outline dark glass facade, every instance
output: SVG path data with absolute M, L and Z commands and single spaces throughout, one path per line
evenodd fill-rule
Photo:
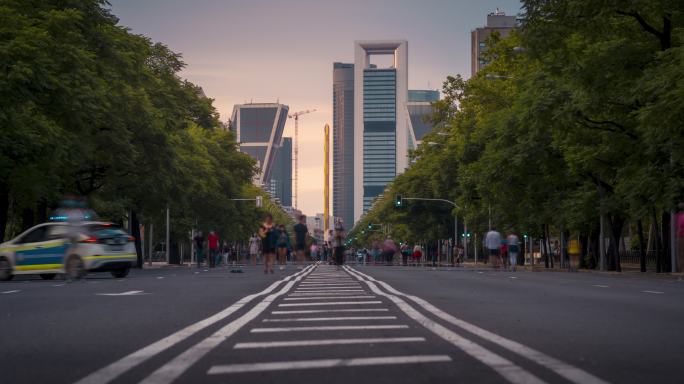
M 365 69 L 363 73 L 363 93 L 364 97 L 363 104 L 363 121 L 364 125 L 363 134 L 363 212 L 367 211 L 370 207 L 374 198 L 381 194 L 387 184 L 393 180 L 396 175 L 396 69 Z
M 274 197 L 278 198 L 282 206 L 292 206 L 292 165 L 293 155 L 292 138 L 288 137 L 284 137 L 281 145 L 277 153 L 271 179 L 271 184 L 273 187 L 273 191 Z
M 354 65 L 345 63 L 333 63 L 333 124 L 332 128 L 333 142 L 333 216 L 341 218 L 345 227 L 353 225 L 354 203 Z

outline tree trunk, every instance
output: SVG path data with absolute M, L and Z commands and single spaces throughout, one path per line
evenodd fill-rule
M 542 253 L 543 259 L 544 257 L 545 268 L 549 268 L 549 253 L 548 255 L 546 236 L 545 225 L 542 225 L 542 235 L 540 238 L 540 250 Z
M 545 236 L 547 247 L 549 251 L 550 267 L 554 269 L 554 255 L 550 253 L 551 249 L 550 229 L 548 224 L 546 224 L 545 227 Z
M 670 211 L 663 211 L 661 216 L 662 250 L 663 257 L 662 258 L 663 266 L 662 268 L 663 272 L 671 272 L 672 270 L 670 250 L 671 246 L 670 235 Z
M 637 233 L 639 244 L 640 269 L 641 272 L 646 272 L 646 253 L 644 241 L 643 228 L 642 220 L 638 218 L 637 223 Z
M 580 249 L 580 253 L 579 268 L 588 268 L 587 261 L 587 257 L 589 253 L 589 235 L 585 232 L 581 232 L 579 236 Z
M 625 219 L 614 215 L 611 219 L 611 242 L 612 254 L 614 270 L 621 273 L 621 267 L 619 249 L 620 240 L 625 221 Z
M 660 249 L 660 239 L 658 227 L 658 222 L 656 210 L 657 209 L 653 208 L 652 213 L 652 228 L 654 240 L 654 247 L 656 258 L 656 273 L 662 273 L 662 259 Z
M 9 218 L 8 216 L 9 212 L 9 189 L 7 184 L 3 182 L 0 182 L 0 242 L 3 242 L 5 237 L 7 225 Z
M 42 198 L 38 201 L 37 206 L 37 218 L 39 223 L 43 223 L 47 221 L 48 219 L 47 211 L 48 209 L 48 205 L 46 199 Z
M 134 241 L 136 250 L 137 260 L 137 267 L 142 269 L 143 263 L 142 245 L 140 235 L 140 226 L 139 220 L 135 211 L 131 211 L 131 234 L 135 239 Z

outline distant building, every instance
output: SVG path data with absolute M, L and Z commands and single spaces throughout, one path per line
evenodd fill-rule
M 487 50 L 486 43 L 487 38 L 494 32 L 498 32 L 502 38 L 507 37 L 513 29 L 517 28 L 517 20 L 516 16 L 507 16 L 504 12 L 497 10 L 487 15 L 487 24 L 483 27 L 477 28 L 471 32 L 471 76 L 475 76 L 478 71 L 488 63 L 481 54 Z
M 333 66 L 333 211 L 333 215 L 341 218 L 345 225 L 353 226 L 354 218 L 354 64 L 350 64 L 335 62 Z
M 438 101 L 440 97 L 439 91 L 435 90 L 408 90 L 408 102 L 431 102 Z
M 431 103 L 439 100 L 440 96 L 439 91 L 433 90 L 408 90 L 409 99 L 407 103 L 406 102 L 408 135 L 408 149 L 416 149 L 420 144 L 423 137 L 433 129 L 433 125 L 428 121 L 434 110 Z
M 272 173 L 282 138 L 289 108 L 287 105 L 272 103 L 235 104 L 231 120 L 231 127 L 235 132 L 240 151 L 248 154 L 257 161 L 259 168 L 259 173 L 254 180 L 257 185 L 268 190 L 271 188 Z
M 293 159 L 292 155 L 293 151 L 292 142 L 292 138 L 288 137 L 283 137 L 278 147 L 276 158 L 271 177 L 270 179 L 271 193 L 273 197 L 278 199 L 283 206 L 292 206 L 292 167 Z
M 354 223 L 370 208 L 373 200 L 384 191 L 386 185 L 408 167 L 408 134 L 406 112 L 406 105 L 408 94 L 408 42 L 404 40 L 382 40 L 378 41 L 356 41 L 355 46 L 354 87 L 354 148 L 362 153 L 354 153 Z M 371 57 L 377 55 L 392 55 L 392 64 L 388 67 L 382 68 L 371 63 Z

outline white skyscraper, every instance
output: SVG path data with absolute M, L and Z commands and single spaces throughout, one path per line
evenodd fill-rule
M 378 41 L 355 41 L 354 90 L 354 222 L 358 221 L 362 214 L 370 208 L 374 199 L 383 192 L 387 184 L 408 167 L 408 134 L 406 108 L 408 93 L 408 44 L 406 40 L 382 40 Z M 387 67 L 379 67 L 370 63 L 373 55 L 392 55 L 391 64 Z

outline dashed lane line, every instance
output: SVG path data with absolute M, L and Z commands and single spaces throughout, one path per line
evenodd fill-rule
M 642 293 L 658 294 L 664 294 L 664 292 L 660 291 L 645 290 L 641 292 L 644 292 Z
M 301 297 L 289 297 L 282 300 L 285 301 L 292 301 L 313 300 L 318 300 L 341 299 L 369 299 L 374 298 L 377 296 L 367 295 L 356 295 L 352 296 L 323 296 Z
M 395 320 L 398 318 L 395 316 L 350 316 L 346 317 L 324 317 L 302 318 L 290 318 L 268 319 L 264 319 L 263 322 L 306 322 L 329 321 L 345 321 L 368 320 Z
M 591 285 L 594 287 L 603 288 L 607 288 L 610 286 L 606 285 L 594 284 L 596 285 Z
M 310 266 L 298 273 L 294 279 L 286 283 L 279 291 L 270 294 L 241 316 L 221 328 L 208 337 L 204 339 L 176 357 L 155 371 L 141 382 L 144 384 L 167 384 L 174 381 L 199 360 L 262 313 L 279 297 L 287 293 L 297 283 L 313 270 L 314 266 Z
M 528 371 L 505 358 L 485 348 L 478 344 L 467 339 L 445 327 L 428 318 L 411 306 L 404 300 L 393 294 L 381 291 L 375 283 L 366 278 L 355 270 L 347 267 L 347 270 L 354 276 L 368 285 L 372 292 L 380 296 L 386 297 L 408 316 L 421 325 L 446 341 L 457 347 L 467 354 L 486 365 L 508 381 L 515 384 L 543 384 L 546 383 Z
M 319 306 L 342 305 L 370 305 L 381 304 L 383 301 L 346 301 L 344 302 L 329 302 L 307 303 L 287 303 L 279 304 L 278 307 L 285 307 L 306 306 Z
M 392 338 L 362 338 L 340 339 L 299 340 L 285 341 L 254 342 L 236 343 L 232 349 L 262 349 L 271 348 L 294 347 L 307 347 L 318 346 L 341 345 L 364 344 L 398 343 L 423 342 L 427 340 L 423 337 L 396 337 Z
M 10 290 L 6 291 L 0 292 L 2 294 L 9 294 L 21 292 L 21 290 Z
M 279 315 L 302 314 L 310 314 L 333 313 L 356 313 L 379 312 L 387 312 L 390 310 L 386 308 L 357 308 L 355 309 L 326 309 L 304 310 L 279 310 L 270 312 L 273 315 Z
M 140 349 L 91 374 L 80 380 L 75 384 L 102 384 L 110 382 L 126 372 L 204 329 L 224 319 L 237 311 L 252 300 L 258 297 L 268 294 L 281 284 L 310 271 L 313 266 L 275 282 L 262 291 L 257 293 L 246 296 L 227 308 L 205 319 L 188 326 L 158 341 Z
M 449 355 L 416 355 L 414 356 L 396 356 L 363 358 L 341 359 L 330 359 L 276 362 L 265 363 L 243 364 L 221 365 L 211 367 L 207 373 L 211 375 L 252 372 L 291 370 L 331 368 L 338 367 L 371 366 L 379 365 L 416 364 L 428 363 L 449 362 L 453 361 Z
M 341 326 L 320 326 L 298 327 L 283 327 L 261 328 L 254 328 L 250 330 L 250 333 L 269 333 L 292 332 L 326 331 L 353 330 L 377 330 L 400 329 L 408 329 L 410 326 L 403 324 L 397 325 L 363 325 Z
M 373 282 L 377 282 L 391 294 L 408 298 L 429 312 L 441 319 L 449 323 L 457 326 L 481 338 L 494 343 L 518 355 L 526 358 L 548 369 L 569 381 L 578 384 L 607 384 L 608 382 L 597 377 L 579 368 L 573 366 L 536 350 L 514 341 L 503 337 L 457 318 L 439 309 L 420 297 L 403 293 L 395 289 L 387 283 L 377 280 L 367 275 L 352 268 L 345 266 L 346 270 L 361 280 L 366 279 L 364 283 L 368 284 L 373 292 L 377 291 L 381 292 Z M 498 372 L 503 367 L 494 367 L 495 370 L 511 381 L 506 371 Z M 514 376 L 513 379 L 521 379 Z M 539 380 L 533 376 L 532 378 Z

